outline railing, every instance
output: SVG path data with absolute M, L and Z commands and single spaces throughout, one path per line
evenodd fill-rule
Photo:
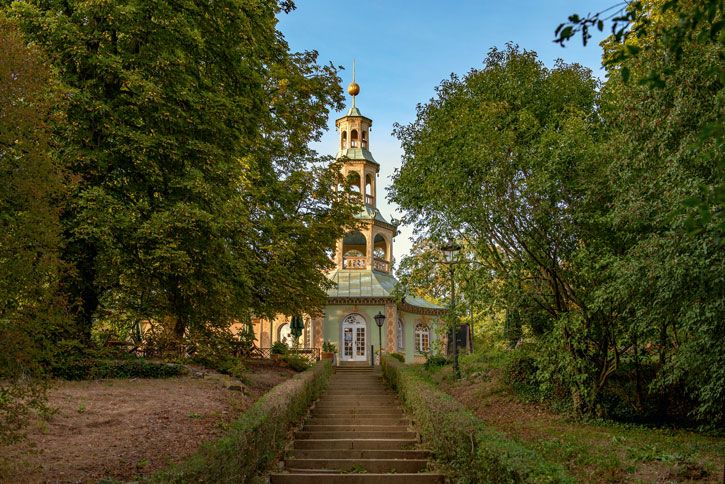
M 320 348 L 290 348 L 288 350 L 288 354 L 294 354 L 311 362 L 319 361 L 320 357 Z M 271 359 L 273 355 L 270 348 L 255 348 L 248 356 L 249 358 L 256 359 Z
M 373 196 L 371 195 L 365 194 L 365 204 L 373 206 L 375 205 L 375 200 Z
M 318 348 L 300 348 L 296 349 L 290 349 L 288 352 L 292 354 L 295 354 L 307 360 L 311 363 L 315 362 L 320 360 L 321 356 L 320 349 Z
M 343 257 L 343 269 L 366 269 L 366 257 Z
M 383 272 L 389 272 L 390 263 L 387 261 L 380 259 L 375 258 L 373 261 L 373 268 L 376 270 Z

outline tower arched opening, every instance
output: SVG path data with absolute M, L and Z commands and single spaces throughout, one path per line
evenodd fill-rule
M 359 198 L 361 190 L 361 177 L 359 172 L 355 171 L 349 171 L 346 177 L 347 184 L 350 190 L 356 193 Z
M 343 130 L 341 136 L 341 149 L 346 149 L 347 147 L 347 131 L 345 130 Z
M 365 130 L 363 130 L 361 136 L 361 147 L 366 149 L 368 148 L 367 131 Z
M 365 177 L 365 203 L 369 205 L 374 205 L 374 196 L 373 179 L 371 175 L 367 174 Z
M 390 256 L 389 241 L 381 234 L 379 233 L 375 235 L 373 242 L 373 265 L 374 269 L 384 272 L 390 272 Z
M 363 234 L 359 231 L 353 231 L 348 233 L 347 233 L 343 239 L 343 246 L 342 250 L 343 258 L 343 269 L 366 269 L 367 240 Z
M 353 148 L 358 147 L 358 132 L 355 128 L 351 130 L 350 139 L 350 146 Z

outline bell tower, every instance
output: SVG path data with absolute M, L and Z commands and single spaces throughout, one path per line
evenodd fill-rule
M 342 172 L 351 190 L 359 193 L 361 210 L 356 217 L 362 223 L 358 230 L 350 232 L 342 239 L 338 241 L 335 260 L 338 270 L 373 270 L 390 274 L 392 267 L 393 238 L 397 232 L 397 228 L 385 220 L 377 208 L 377 178 L 381 167 L 374 158 L 370 150 L 370 133 L 373 123 L 371 119 L 362 115 L 356 104 L 356 98 L 361 90 L 355 79 L 355 66 L 353 62 L 353 78 L 347 90 L 352 99 L 351 106 L 345 115 L 336 120 L 336 127 L 339 134 L 339 148 L 336 158 L 343 162 Z

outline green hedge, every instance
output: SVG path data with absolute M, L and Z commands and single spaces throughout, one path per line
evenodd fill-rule
M 115 360 L 109 359 L 84 359 L 67 361 L 53 365 L 51 371 L 53 377 L 69 380 L 82 380 L 112 378 L 166 378 L 186 374 L 186 368 L 182 365 L 166 363 L 150 362 L 140 358 Z
M 392 358 L 384 357 L 382 363 L 384 376 L 401 397 L 414 416 L 422 436 L 436 458 L 443 466 L 454 482 L 469 483 L 576 482 L 561 466 L 546 461 L 534 451 L 527 448 L 518 442 L 510 440 L 501 434 L 487 428 L 483 422 L 456 400 L 416 374 L 414 370 Z
M 327 385 L 331 371 L 330 362 L 320 362 L 311 368 L 278 385 L 265 394 L 237 419 L 222 438 L 202 445 L 199 451 L 183 462 L 159 473 L 152 478 L 152 482 L 224 482 L 245 483 L 250 482 L 272 464 L 288 442 L 289 431 L 306 413 L 310 405 Z

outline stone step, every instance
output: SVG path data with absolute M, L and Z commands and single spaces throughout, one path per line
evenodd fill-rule
M 314 449 L 337 450 L 347 450 L 351 449 L 358 450 L 408 450 L 413 448 L 419 443 L 417 438 L 405 438 L 397 439 L 391 438 L 369 439 L 354 439 L 350 438 L 336 439 L 329 439 L 318 438 L 314 439 L 302 439 L 293 441 L 293 449 L 306 450 Z
M 443 476 L 439 474 L 429 473 L 393 474 L 359 474 L 353 473 L 349 474 L 329 473 L 289 474 L 276 473 L 270 475 L 270 480 L 271 484 L 332 484 L 336 483 L 353 484 L 443 484 L 444 480 Z
M 381 417 L 374 415 L 361 415 L 351 416 L 347 415 L 342 417 L 311 417 L 304 423 L 307 425 L 354 425 L 358 424 L 365 425 L 388 425 L 392 426 L 399 425 L 407 426 L 411 425 L 411 419 L 404 417 Z
M 345 449 L 341 450 L 329 449 L 290 449 L 287 454 L 289 458 L 308 459 L 343 459 L 347 458 L 358 459 L 427 459 L 431 456 L 430 451 L 424 450 L 399 450 L 391 449 L 383 450 Z
M 317 409 L 313 409 L 310 414 L 312 418 L 368 418 L 380 417 L 387 418 L 402 418 L 406 415 L 399 409 L 391 409 L 393 410 L 382 409 L 376 412 L 368 411 L 361 411 L 357 409 L 348 409 L 338 408 Z
M 312 432 L 302 431 L 296 431 L 294 434 L 295 439 L 303 440 L 308 439 L 344 439 L 348 438 L 363 439 L 416 439 L 417 433 L 409 431 L 358 431 L 353 434 L 343 431 L 316 431 Z
M 330 405 L 348 407 L 375 407 L 380 408 L 386 406 L 397 406 L 400 401 L 387 396 L 374 397 L 366 396 L 368 397 L 362 396 L 358 399 L 352 398 L 344 398 L 324 397 L 316 402 L 315 406 L 320 407 Z
M 329 383 L 329 389 L 348 388 L 356 388 L 358 385 L 368 387 L 372 387 L 380 389 L 386 389 L 388 388 L 376 380 L 371 380 L 367 379 L 363 380 L 343 379 L 345 380 L 334 381 L 334 380 Z
M 366 431 L 378 431 L 382 432 L 387 431 L 397 432 L 408 431 L 408 425 L 381 425 L 359 424 L 305 424 L 301 430 L 307 432 L 330 431 L 353 432 L 357 435 L 357 432 Z
M 379 398 L 398 399 L 393 393 L 379 390 L 367 389 L 354 389 L 356 390 L 327 392 L 320 398 L 351 399 L 357 399 L 362 397 Z
M 285 461 L 285 470 L 291 473 L 301 469 L 328 470 L 334 470 L 340 472 L 348 472 L 352 471 L 359 472 L 365 471 L 371 473 L 416 473 L 426 469 L 427 461 L 422 459 L 411 459 L 407 460 L 401 459 L 302 459 L 292 458 Z
M 351 403 L 347 405 L 342 405 L 335 403 L 325 402 L 321 404 L 315 404 L 314 409 L 317 410 L 348 410 L 358 412 L 375 414 L 378 412 L 383 410 L 388 411 L 403 411 L 400 406 L 391 404 L 381 405 L 377 405 L 365 402 Z

